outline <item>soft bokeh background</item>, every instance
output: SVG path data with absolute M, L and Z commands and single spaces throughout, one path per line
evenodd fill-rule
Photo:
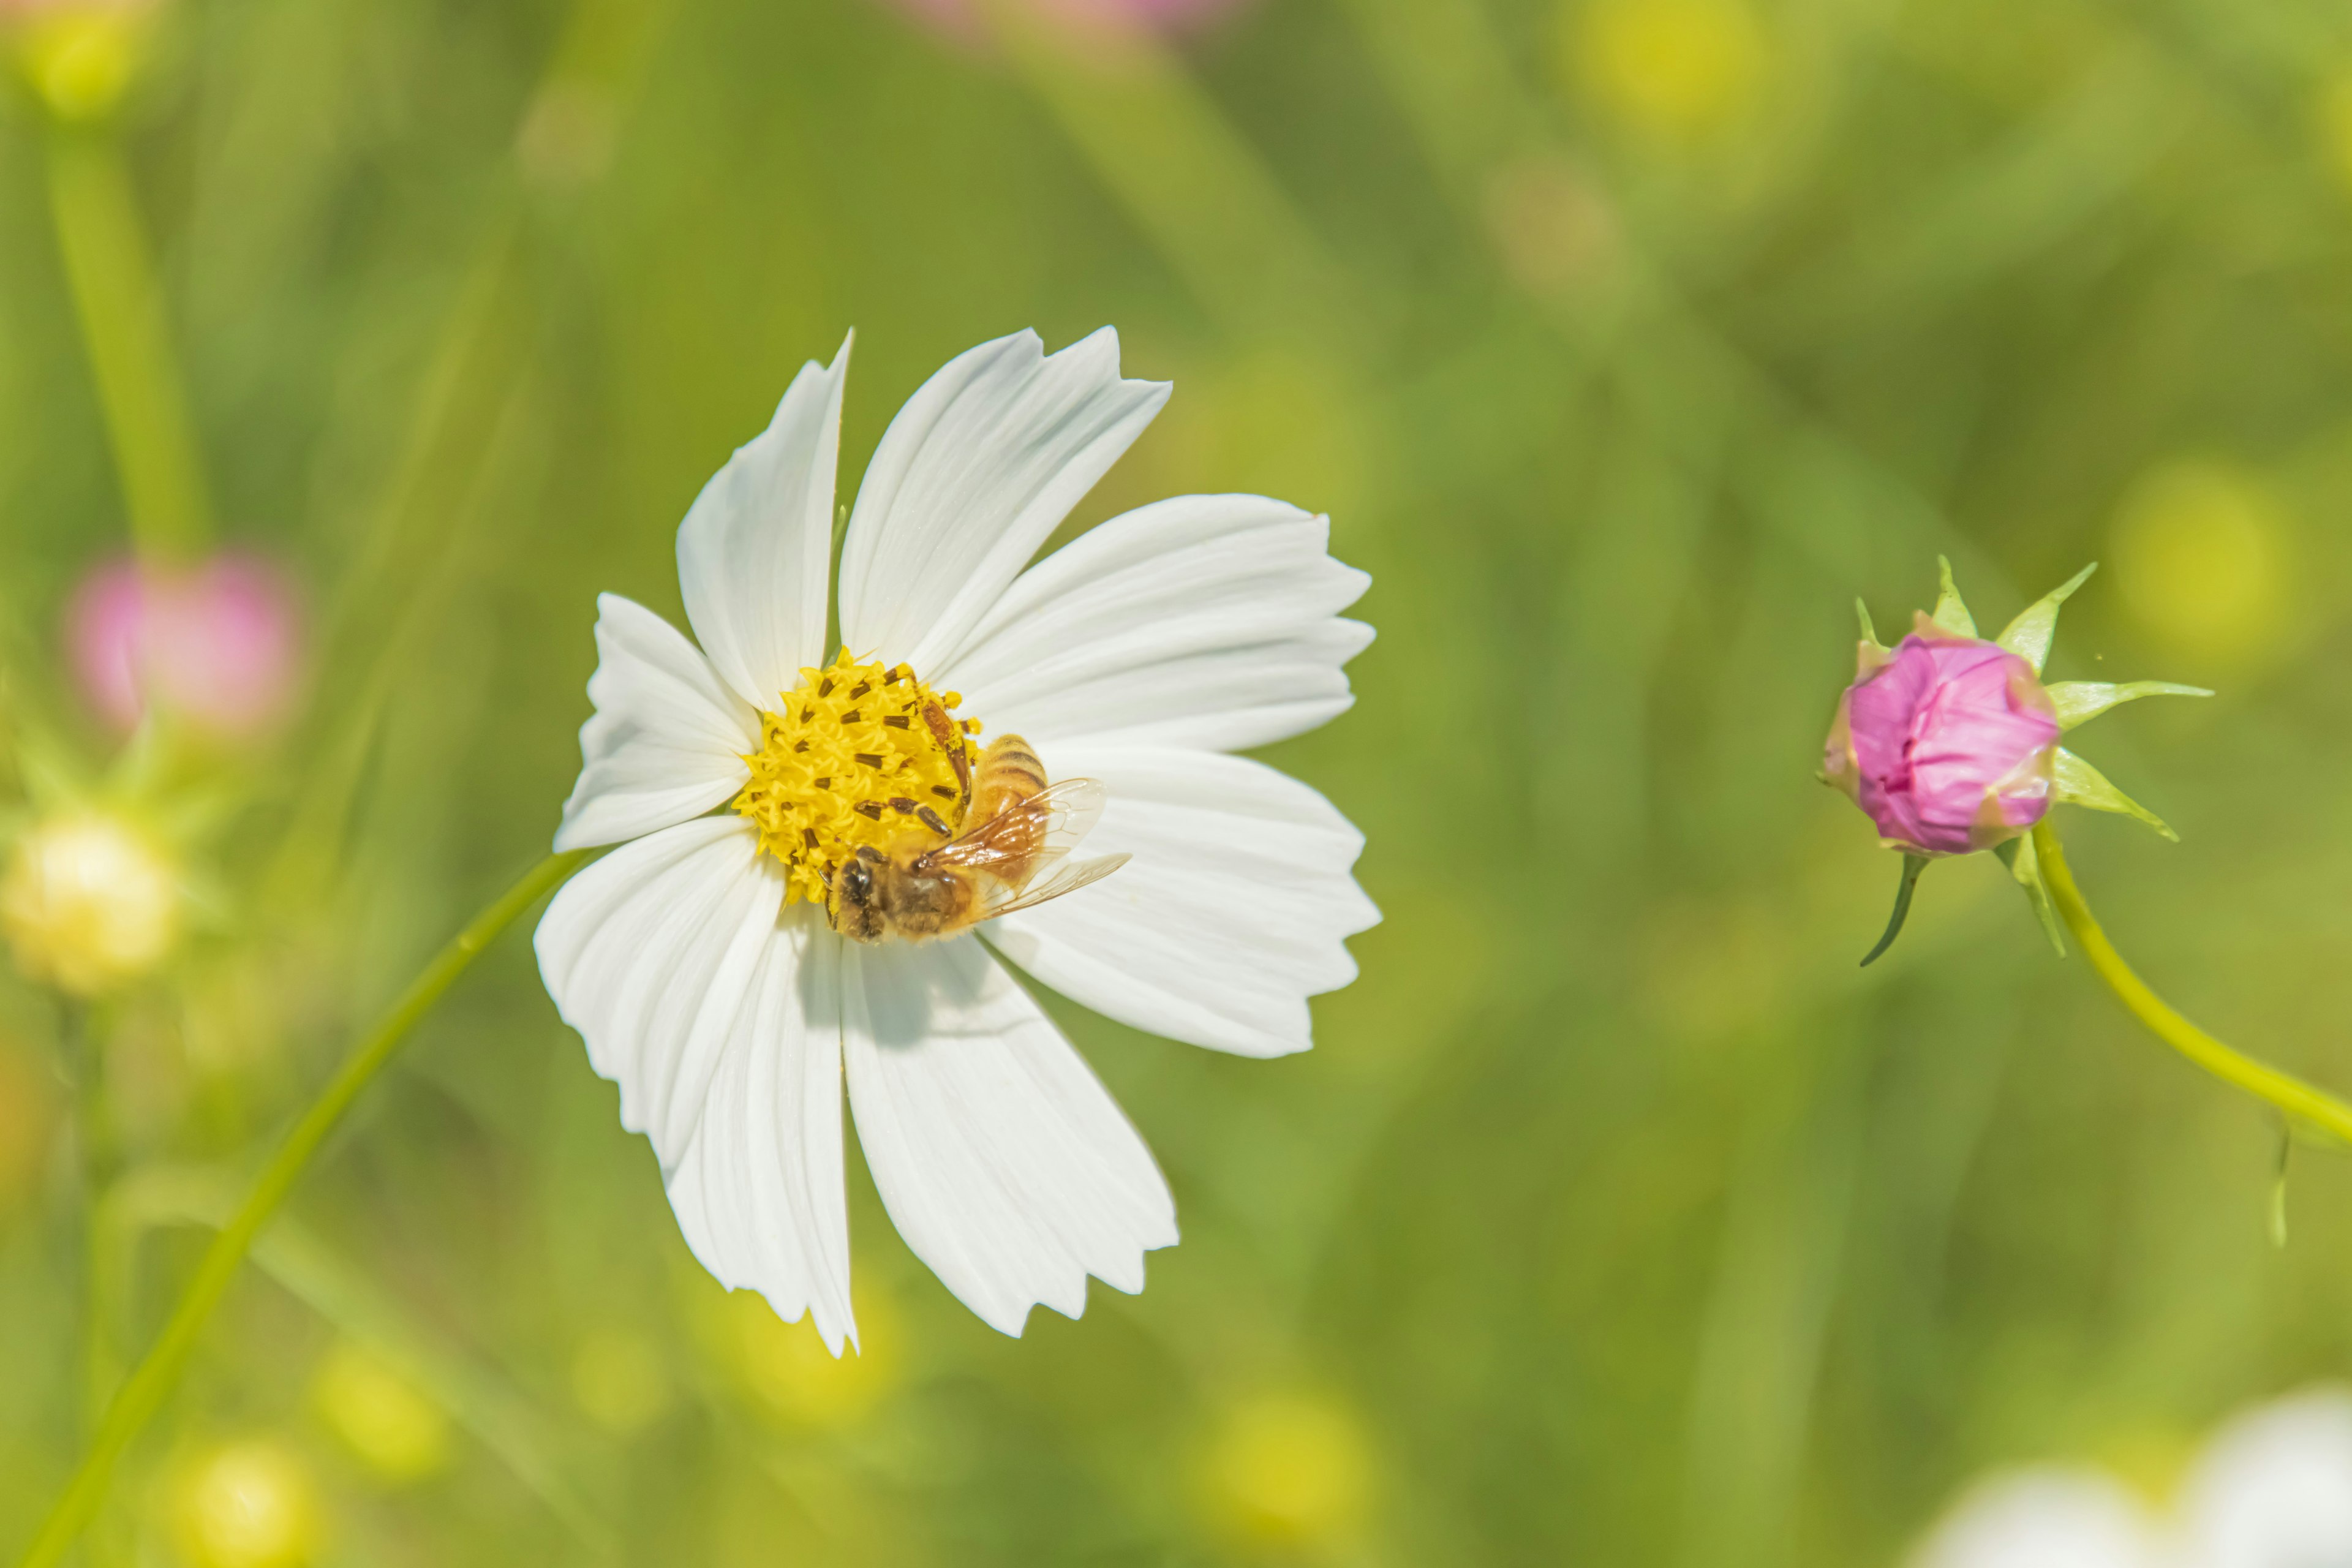
M 65 131 L 19 86 L 0 126 L 0 721 L 104 769 L 120 732 L 74 683 L 66 624 L 78 588 L 129 548 L 128 508 L 51 214 L 102 144 L 125 159 L 210 499 L 181 521 L 287 574 L 309 652 L 303 706 L 153 786 L 204 804 L 185 934 L 163 967 L 85 1010 L 0 978 L 0 1549 L 30 1533 L 115 1359 L 145 1342 L 237 1179 L 424 955 L 542 850 L 574 769 L 598 589 L 677 613 L 671 531 L 701 481 L 854 324 L 844 484 L 922 375 L 969 343 L 1033 324 L 1056 347 L 1107 321 L 1175 402 L 1071 525 L 1176 490 L 1260 489 L 1331 512 L 1335 552 L 1375 574 L 1354 712 L 1270 756 L 1328 792 L 1368 833 L 1360 879 L 1386 912 L 1303 1058 L 1229 1060 L 1055 1008 L 1162 1160 L 1185 1227 L 1145 1291 L 998 1338 L 908 1257 L 852 1159 L 852 1228 L 867 1355 L 846 1364 L 705 1278 L 680 1243 L 654 1168 L 509 936 L 425 1027 L 273 1229 L 92 1537 L 99 1563 L 1334 1563 L 1885 1564 L 1984 1466 L 2047 1458 L 2101 1464 L 2159 1491 L 2214 1421 L 2246 1401 L 2352 1371 L 2352 1168 L 2298 1152 L 2275 1246 L 2276 1123 L 2139 1035 L 1986 859 L 1937 868 L 1894 954 L 1860 973 L 1896 878 L 1861 817 L 1811 778 L 1864 593 L 1885 627 L 1930 598 L 1939 551 L 1993 625 L 2091 557 L 2105 567 L 2066 612 L 2053 674 L 2200 681 L 2222 695 L 2105 720 L 2084 750 L 2184 833 L 2176 847 L 2120 819 L 2068 818 L 2078 873 L 2129 953 L 2217 1031 L 2340 1089 L 2352 1088 L 2352 18 L 2318 0 L 1272 0 L 1222 5 L 751 0 L 167 0 L 113 121 Z M 75 1321 L 86 1266 L 63 1068 L 97 1059 L 119 1182 L 100 1213 L 110 1321 L 92 1365 Z M 0 746 L 0 802 L 50 764 Z

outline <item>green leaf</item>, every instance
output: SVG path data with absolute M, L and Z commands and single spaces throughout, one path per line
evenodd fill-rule
M 2127 683 L 2071 682 L 2053 683 L 2045 689 L 2053 702 L 2058 721 L 2063 729 L 2073 730 L 2115 707 L 2146 697 L 2165 695 L 2209 697 L 2214 694 L 2206 689 L 2161 681 L 2139 681 Z
M 2061 605 L 2098 569 L 2095 561 L 2021 613 L 1995 640 L 2002 648 L 2025 659 L 2038 675 L 2044 667 L 2055 633 Z
M 1954 636 L 1972 638 L 1978 636 L 1977 627 L 1956 586 L 1948 557 L 1938 556 L 1940 591 L 1936 608 L 1930 618 L 1938 627 Z
M 2063 747 L 2058 752 L 2053 776 L 2053 800 L 2134 817 L 2152 827 L 2166 838 L 2177 842 L 2179 837 L 2154 814 L 2127 796 L 2090 764 Z
M 2030 836 L 2013 839 L 1996 847 L 1996 853 L 2025 892 L 2043 930 L 2060 958 L 2066 955 L 2063 930 L 2058 912 L 2040 873 L 2037 852 Z

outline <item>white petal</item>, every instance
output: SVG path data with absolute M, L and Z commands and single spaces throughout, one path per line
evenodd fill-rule
M 726 688 L 688 640 L 656 614 L 617 595 L 601 595 L 595 635 L 600 662 L 586 689 L 596 711 L 581 730 L 583 768 L 568 802 L 553 845 L 559 852 L 617 842 L 693 818 L 737 793 L 749 775 L 742 756 L 759 745 L 759 721 L 753 710 Z
M 865 1155 L 887 1209 L 911 1248 L 985 1322 L 1018 1336 L 1032 1305 L 1042 1303 L 1076 1319 L 1083 1311 L 1089 1273 L 1130 1294 L 1144 1285 L 1143 1252 L 1177 1242 L 1172 1199 L 1146 1147 L 1092 1072 L 1029 995 L 977 942 L 967 937 L 921 944 L 844 948 L 845 1044 L 850 1099 Z
M 965 711 L 983 719 L 991 734 L 1019 733 L 1042 747 L 1062 740 L 1114 738 L 1130 744 L 1236 750 L 1267 743 L 1323 723 L 1352 702 L 1343 666 L 1372 639 L 1370 627 L 1338 617 L 1369 585 L 1369 577 L 1328 555 L 1328 521 L 1261 496 L 1192 496 L 1159 502 L 1105 522 L 1025 573 L 992 608 L 956 658 L 929 679 L 964 693 Z
M 698 640 L 722 678 L 745 701 L 772 710 L 780 694 L 798 684 L 800 668 L 824 663 L 841 398 L 850 347 L 846 341 L 829 368 L 809 363 L 796 375 L 766 431 L 739 449 L 702 489 L 677 531 L 677 552 L 685 606 Z
M 572 878 L 555 896 L 533 936 L 543 980 L 564 1021 L 583 1036 L 594 1070 L 620 1086 L 623 1126 L 647 1134 L 665 1170 L 677 1166 L 691 1142 L 712 1081 L 776 925 L 784 889 L 778 867 L 759 853 L 755 831 L 739 816 L 691 820 L 623 846 Z
M 895 416 L 866 473 L 844 544 L 840 594 L 842 640 L 854 652 L 906 660 L 929 679 L 1066 514 L 1146 427 L 1168 397 L 1168 384 L 1119 379 L 1118 335 L 1108 327 L 1049 357 L 1034 331 L 1025 331 L 971 349 L 938 372 Z
M 1081 744 L 1041 751 L 1052 777 L 1097 777 L 1110 795 L 1104 816 L 1084 843 L 1086 855 L 1129 853 L 1129 863 L 1096 886 L 983 926 L 991 944 L 1039 980 L 1096 1011 L 1150 1032 L 1218 1049 L 1263 1058 L 1307 1049 L 1311 1043 L 1308 996 L 1345 986 L 1358 972 L 1341 939 L 1376 924 L 1381 915 L 1349 874 L 1364 840 L 1319 793 L 1257 762 L 1206 752 Z
M 2184 1489 L 2182 1503 L 2189 1560 L 2202 1568 L 2304 1568 L 2352 1563 L 2352 1398 L 2338 1391 L 2307 1394 L 2273 1404 L 2231 1424 L 2214 1442 Z
M 770 931 L 710 1086 L 697 1131 L 666 1182 L 689 1247 L 713 1276 L 731 1289 L 756 1289 L 787 1321 L 813 1310 L 817 1330 L 835 1354 L 855 1333 L 849 1294 L 849 1255 L 844 1181 L 838 953 L 841 943 L 813 908 L 799 905 Z
M 2165 1562 L 2142 1510 L 2120 1486 L 2094 1472 L 2048 1470 L 2016 1473 L 1980 1486 L 1952 1511 L 1911 1560 L 1910 1568 L 2161 1568 Z

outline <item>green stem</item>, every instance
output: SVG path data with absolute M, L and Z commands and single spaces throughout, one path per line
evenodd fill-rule
M 198 449 L 164 313 L 163 300 L 119 145 L 104 132 L 57 126 L 48 138 L 49 186 L 58 243 L 119 470 L 133 539 L 142 558 L 153 563 L 184 561 L 202 552 L 212 534 L 212 521 Z
M 2032 830 L 2041 875 L 2063 919 L 2095 970 L 2129 1011 L 2160 1038 L 2206 1071 L 2352 1146 L 2352 1107 L 2302 1080 L 2250 1058 L 2198 1027 L 2158 996 L 2121 957 L 2089 909 L 2071 874 L 2057 837 L 2046 820 Z
M 436 956 L 369 1033 L 286 1138 L 230 1221 L 216 1234 L 153 1346 L 119 1391 L 66 1489 L 21 1560 L 22 1568 L 47 1568 L 58 1563 L 98 1509 L 122 1451 L 162 1405 L 255 1239 L 328 1137 L 413 1028 L 490 942 L 531 905 L 562 881 L 583 857 L 577 851 L 548 857 L 480 913 Z

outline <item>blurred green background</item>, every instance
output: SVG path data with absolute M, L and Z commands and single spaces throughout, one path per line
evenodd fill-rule
M 867 1355 L 843 1365 L 692 1263 L 655 1170 L 510 934 L 421 1031 L 269 1233 L 90 1538 L 91 1563 L 1303 1563 L 1885 1564 L 1985 1465 L 2093 1458 L 2157 1487 L 2221 1413 L 2352 1363 L 2352 1176 L 2339 1159 L 2296 1155 L 2283 1249 L 2271 1237 L 2278 1126 L 2142 1036 L 1983 857 L 1936 869 L 1891 957 L 1859 972 L 1896 881 L 1864 820 L 1811 778 L 1864 595 L 1885 627 L 1931 600 L 1938 552 L 1992 626 L 2093 557 L 2105 568 L 2066 611 L 2054 676 L 2198 681 L 2220 698 L 2119 714 L 2084 749 L 2185 837 L 2070 815 L 2076 871 L 2126 952 L 2193 1016 L 2278 1063 L 2351 1089 L 2352 558 L 2352 15 L 2315 0 L 1265 0 L 1168 32 L 1004 0 L 945 30 L 873 0 L 166 0 L 114 112 L 60 124 L 55 79 L 11 88 L 0 156 L 0 801 L 39 785 L 37 735 L 97 776 L 119 743 L 77 698 L 58 629 L 76 583 L 131 547 L 128 502 L 56 221 L 79 189 L 142 230 L 210 502 L 160 513 L 286 566 L 305 599 L 310 700 L 276 734 L 173 766 L 155 797 L 215 805 L 188 855 L 203 913 L 162 968 L 85 1008 L 0 977 L 0 1550 L 30 1536 L 115 1363 L 146 1342 L 239 1179 L 424 956 L 542 851 L 575 769 L 597 590 L 678 614 L 672 530 L 701 482 L 854 324 L 844 494 L 900 399 L 962 347 L 1032 324 L 1055 346 L 1114 322 L 1129 374 L 1174 380 L 1173 405 L 1070 527 L 1170 492 L 1257 489 L 1331 512 L 1334 552 L 1374 574 L 1354 712 L 1269 756 L 1327 792 L 1367 833 L 1362 979 L 1317 1005 L 1317 1050 L 1272 1064 L 1220 1058 L 1054 1007 L 1161 1159 L 1185 1229 L 1144 1292 L 997 1337 L 910 1259 L 852 1155 L 852 1233 Z M 89 1255 L 62 1056 L 98 1061 L 117 1156 L 98 1242 L 108 1312 L 93 1363 L 79 1318 Z M 206 1526 L 224 1486 L 284 1529 Z

